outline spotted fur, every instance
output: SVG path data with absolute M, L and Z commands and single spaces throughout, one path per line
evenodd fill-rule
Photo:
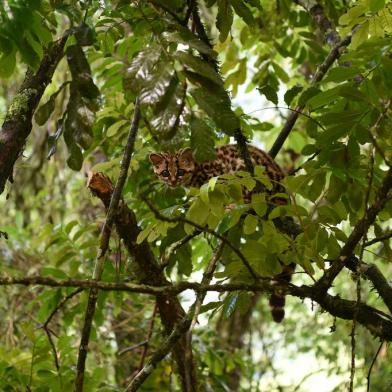
M 150 155 L 150 161 L 152 162 L 155 173 L 162 182 L 172 187 L 181 186 L 188 186 L 199 187 L 206 183 L 210 178 L 224 174 L 232 174 L 238 171 L 245 171 L 246 169 L 243 159 L 239 155 L 236 145 L 225 145 L 216 148 L 216 159 L 197 164 L 190 148 L 181 149 L 174 154 L 164 153 L 154 153 Z M 283 171 L 273 159 L 266 152 L 253 146 L 249 145 L 248 150 L 254 165 L 261 165 L 265 167 L 266 173 L 270 179 L 273 187 L 270 193 L 283 193 L 284 189 L 280 183 L 284 176 Z M 285 296 L 278 292 L 272 294 L 269 301 L 271 309 L 271 313 L 274 321 L 281 322 L 284 317 Z M 276 276 L 272 283 L 278 284 L 281 281 L 291 282 L 290 281 L 295 268 L 295 263 L 288 266 L 284 266 L 282 273 Z M 287 203 L 285 198 L 272 198 L 272 202 L 282 205 Z M 250 194 L 246 195 L 245 199 L 250 199 Z
M 199 187 L 208 181 L 210 178 L 224 174 L 247 170 L 243 160 L 239 155 L 236 145 L 225 145 L 216 148 L 216 159 L 200 163 L 196 162 L 190 148 L 183 149 L 178 151 L 174 154 L 162 153 L 158 154 L 154 153 L 150 155 L 150 160 L 153 165 L 155 173 L 161 181 L 170 186 L 188 186 Z M 248 146 L 248 150 L 251 156 L 254 165 L 260 165 L 264 166 L 273 186 L 271 193 L 284 192 L 284 190 L 280 183 L 284 176 L 282 169 L 277 164 L 266 152 L 253 146 Z

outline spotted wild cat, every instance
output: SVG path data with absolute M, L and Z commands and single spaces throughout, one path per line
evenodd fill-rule
M 224 145 L 215 148 L 216 152 L 216 159 L 200 163 L 196 162 L 191 149 L 187 148 L 181 149 L 173 154 L 163 152 L 150 154 L 149 158 L 153 166 L 154 172 L 163 183 L 171 187 L 182 186 L 187 186 L 200 187 L 211 178 L 217 176 L 246 170 L 245 164 L 238 152 L 236 145 Z M 268 193 L 283 193 L 284 189 L 280 182 L 284 177 L 284 173 L 275 161 L 267 153 L 260 149 L 249 145 L 248 148 L 253 164 L 264 166 L 266 173 L 270 179 L 272 184 L 272 190 Z M 278 294 L 271 294 L 270 301 L 271 311 L 273 318 L 276 322 L 280 322 L 284 317 L 285 296 Z M 276 281 L 282 280 L 288 282 L 291 280 L 291 276 L 294 270 L 294 265 L 283 266 L 283 272 L 275 277 Z M 277 204 L 285 204 L 286 200 L 278 197 Z
M 210 178 L 224 174 L 237 172 L 246 170 L 243 159 L 239 156 L 236 145 L 225 145 L 216 148 L 216 159 L 200 163 L 195 162 L 191 148 L 180 149 L 175 154 L 165 153 L 154 153 L 150 154 L 150 161 L 152 162 L 155 173 L 162 182 L 172 187 L 179 186 L 188 186 L 199 187 L 208 181 Z M 283 188 L 279 182 L 283 179 L 284 175 L 283 171 L 271 157 L 265 152 L 253 146 L 248 146 L 248 150 L 251 156 L 254 165 L 260 165 L 264 166 L 273 186 L 271 193 L 284 192 Z

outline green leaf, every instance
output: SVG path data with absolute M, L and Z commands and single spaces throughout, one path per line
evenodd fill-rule
M 230 31 L 233 21 L 233 11 L 230 4 L 230 0 L 218 0 L 218 10 L 216 22 L 216 25 L 220 33 L 219 38 L 220 41 L 223 42 L 225 41 Z
M 55 101 L 58 95 L 61 91 L 68 83 L 67 82 L 62 84 L 58 90 L 50 96 L 49 100 L 44 104 L 39 107 L 34 116 L 34 118 L 38 125 L 42 126 L 42 125 L 46 123 L 54 109 L 55 109 Z
M 317 138 L 318 145 L 322 146 L 323 145 L 327 145 L 338 140 L 342 137 L 346 136 L 349 132 L 350 128 L 340 124 L 329 128 L 325 131 L 318 137 Z
M 265 194 L 263 193 L 253 193 L 252 196 L 251 203 L 252 207 L 255 211 L 259 217 L 263 218 L 265 215 L 267 211 L 267 204 L 265 198 Z
M 187 212 L 186 217 L 188 219 L 195 223 L 199 224 L 200 225 L 204 225 L 206 222 L 209 215 L 210 211 L 208 207 L 201 199 L 197 198 L 192 204 Z M 186 228 L 186 230 L 189 235 L 189 230 L 190 228 L 188 226 L 188 231 Z M 192 229 L 191 233 L 194 229 L 192 225 Z
M 275 71 L 276 74 L 282 82 L 287 83 L 288 83 L 290 79 L 288 75 L 283 69 L 283 68 L 279 66 L 276 62 L 271 62 L 272 66 Z
M 319 89 L 315 87 L 310 87 L 304 91 L 303 92 L 299 98 L 298 102 L 301 106 L 306 104 L 308 100 L 309 100 L 314 96 L 316 96 L 319 92 L 320 94 L 320 89 Z
M 340 87 L 336 87 L 331 89 L 330 89 L 319 93 L 308 100 L 307 99 L 306 105 L 310 107 L 312 111 L 313 110 L 314 110 L 329 103 L 333 101 L 337 98 L 339 97 Z
M 237 293 L 231 293 L 229 294 L 228 294 L 224 301 L 223 308 L 222 310 L 224 315 L 226 318 L 230 317 L 233 312 L 235 309 L 239 296 L 239 294 Z
M 313 202 L 315 202 L 318 198 L 323 190 L 326 182 L 326 174 L 325 172 L 321 172 L 317 174 L 313 180 L 313 181 L 308 190 L 308 198 Z
M 202 76 L 214 83 L 221 86 L 223 85 L 221 78 L 212 66 L 201 59 L 188 53 L 180 51 L 176 54 L 176 58 L 183 64 L 188 67 L 192 69 L 197 73 Z
M 330 70 L 324 80 L 324 82 L 331 82 L 340 83 L 360 74 L 359 68 L 355 67 L 335 67 Z
M 272 102 L 276 105 L 278 104 L 278 99 L 277 92 L 269 85 L 265 85 L 259 88 L 258 87 L 259 92 L 264 95 L 267 99 L 268 100 Z
M 253 26 L 255 21 L 254 20 L 253 15 L 251 11 L 244 2 L 243 0 L 230 0 L 232 6 L 233 6 L 235 13 L 241 17 L 245 22 L 247 24 L 251 26 Z
M 355 21 L 356 23 L 358 17 L 362 15 L 366 12 L 366 7 L 362 4 L 358 4 L 350 9 L 346 14 L 342 15 L 339 19 L 339 23 L 342 25 L 348 25 L 355 24 Z
M 287 90 L 284 96 L 284 100 L 287 105 L 290 106 L 290 104 L 295 97 L 303 90 L 303 87 L 299 85 L 297 85 L 291 88 L 292 89 Z
M 248 235 L 253 234 L 256 230 L 258 223 L 258 219 L 256 216 L 252 215 L 247 215 L 244 221 L 243 229 L 244 233 L 244 234 Z
M 273 276 L 280 272 L 281 272 L 281 267 L 278 262 L 276 258 L 269 254 L 268 248 L 263 244 L 254 240 L 247 240 L 245 244 L 240 248 L 245 257 L 251 265 L 261 276 L 265 277 L 269 276 Z
M 7 78 L 11 76 L 15 68 L 16 62 L 16 54 L 14 50 L 9 53 L 3 53 L 3 54 L 0 58 L 0 77 L 3 78 Z
M 239 128 L 240 124 L 239 120 L 231 108 L 231 102 L 225 90 L 217 87 L 213 90 L 208 90 L 204 88 L 193 89 L 190 91 L 197 103 L 211 118 L 222 131 L 229 135 L 232 135 L 234 131 Z
M 212 49 L 204 42 L 202 41 L 188 29 L 182 26 L 177 26 L 178 31 L 169 33 L 164 33 L 163 35 L 169 42 L 173 42 L 180 43 L 187 45 L 192 48 L 197 50 L 198 52 L 206 55 L 212 58 L 217 58 L 217 53 Z
M 383 8 L 384 8 L 385 4 L 385 0 L 369 0 L 369 7 L 370 11 L 375 13 L 379 11 Z
M 214 134 L 212 129 L 201 119 L 193 116 L 190 122 L 191 134 L 191 146 L 192 150 L 197 162 L 201 162 L 215 159 L 216 155 L 214 144 Z
M 354 49 L 358 48 L 358 47 L 368 39 L 369 31 L 369 23 L 370 22 L 366 21 L 354 32 L 351 42 L 351 47 Z
M 118 134 L 119 130 L 125 126 L 127 123 L 129 126 L 129 121 L 127 120 L 120 120 L 114 123 L 107 129 L 106 134 L 107 137 L 112 137 Z

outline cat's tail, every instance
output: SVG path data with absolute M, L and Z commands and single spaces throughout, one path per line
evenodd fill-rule
M 285 305 L 285 295 L 278 292 L 275 292 L 270 296 L 269 303 L 271 310 L 272 317 L 275 322 L 280 323 L 284 319 L 285 313 L 284 307 Z M 277 285 L 281 282 L 290 282 L 296 266 L 294 263 L 292 263 L 286 266 L 283 266 L 283 271 L 272 279 L 272 285 Z

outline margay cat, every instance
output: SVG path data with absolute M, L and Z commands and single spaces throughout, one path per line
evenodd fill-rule
M 182 149 L 173 154 L 167 153 L 152 153 L 149 158 L 153 165 L 155 173 L 162 182 L 172 187 L 179 186 L 188 186 L 199 187 L 213 177 L 242 170 L 246 170 L 243 159 L 239 155 L 236 145 L 225 145 L 215 148 L 216 156 L 215 160 L 208 161 L 201 163 L 197 163 L 190 148 Z M 283 171 L 273 159 L 265 152 L 253 146 L 248 146 L 248 150 L 251 156 L 254 165 L 261 165 L 265 167 L 266 173 L 270 178 L 273 188 L 270 193 L 284 192 L 284 188 L 279 182 L 283 179 L 284 175 Z M 284 317 L 284 308 L 285 300 L 284 296 L 277 294 L 272 294 L 270 298 L 271 311 L 273 318 L 276 322 L 280 322 Z M 294 268 L 293 266 L 284 266 L 283 272 L 275 277 L 279 280 L 290 281 Z M 277 204 L 285 204 L 285 199 L 278 198 Z
M 190 186 L 199 187 L 213 177 L 242 170 L 246 170 L 244 162 L 238 153 L 236 145 L 225 145 L 216 148 L 216 160 L 208 161 L 201 163 L 197 163 L 194 158 L 190 148 L 181 149 L 174 154 L 164 153 L 154 153 L 150 155 L 150 160 L 153 164 L 155 173 L 161 181 L 170 186 Z M 282 170 L 272 158 L 265 152 L 253 146 L 248 146 L 248 150 L 251 156 L 254 165 L 263 165 L 273 185 L 273 193 L 285 191 L 278 181 L 283 180 L 284 174 Z

